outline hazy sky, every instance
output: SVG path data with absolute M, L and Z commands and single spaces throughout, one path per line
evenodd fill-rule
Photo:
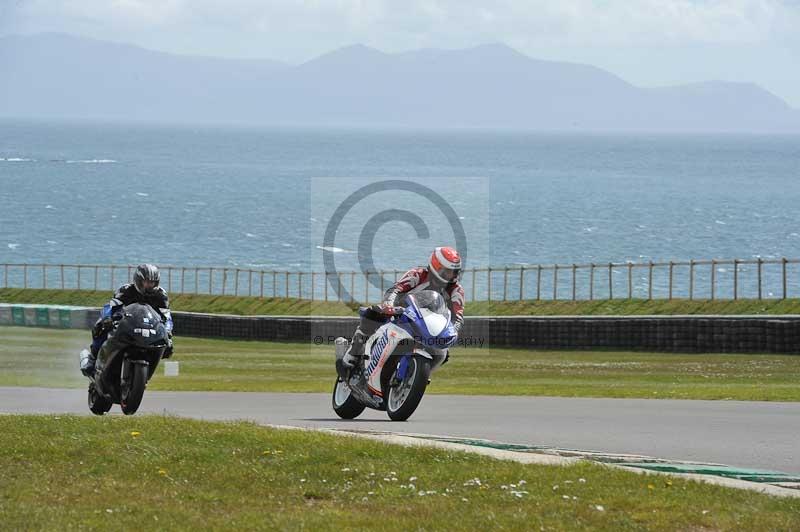
M 269 58 L 298 63 L 346 44 L 363 43 L 390 52 L 428 47 L 457 48 L 490 42 L 503 42 L 533 57 L 589 63 L 609 70 L 640 86 L 657 86 L 713 79 L 756 82 L 800 109 L 800 0 L 431 0 L 0 0 L 0 33 L 27 33 L 57 31 L 136 44 L 149 48 L 180 53 L 230 57 Z

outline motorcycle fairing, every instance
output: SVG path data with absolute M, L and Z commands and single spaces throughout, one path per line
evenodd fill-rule
M 381 387 L 380 379 L 383 366 L 396 349 L 399 343 L 404 340 L 413 340 L 413 338 L 406 330 L 394 323 L 388 323 L 379 328 L 377 332 L 369 339 L 367 347 L 370 354 L 370 361 L 366 370 L 367 380 L 367 384 L 371 392 L 382 397 L 383 393 Z

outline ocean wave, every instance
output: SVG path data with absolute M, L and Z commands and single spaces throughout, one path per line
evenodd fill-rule
M 68 164 L 111 164 L 119 162 L 112 159 L 87 159 L 85 160 L 70 160 L 64 161 Z
M 11 157 L 9 158 L 0 158 L 0 162 L 36 162 L 36 160 L 35 159 L 27 158 Z
M 352 253 L 352 251 L 351 251 L 333 246 L 321 246 L 317 245 L 316 248 L 325 251 L 329 251 L 335 253 Z

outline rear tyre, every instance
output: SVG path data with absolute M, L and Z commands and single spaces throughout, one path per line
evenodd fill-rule
M 138 409 L 142 400 L 148 376 L 148 366 L 141 364 L 132 364 L 129 384 L 121 390 L 121 399 L 120 403 L 122 411 L 126 415 L 133 415 Z
M 101 416 L 108 412 L 112 405 L 111 401 L 98 393 L 95 386 L 94 382 L 90 382 L 88 390 L 88 405 L 90 410 L 93 414 Z
M 332 397 L 332 406 L 337 415 L 343 419 L 353 419 L 357 417 L 363 412 L 366 407 L 354 398 L 346 384 L 339 378 L 337 378 L 334 385 Z
M 405 421 L 411 416 L 418 406 L 424 394 L 429 381 L 431 369 L 431 364 L 429 360 L 420 356 L 413 356 L 409 361 L 405 377 L 403 381 L 389 388 L 386 404 L 389 417 L 394 421 Z

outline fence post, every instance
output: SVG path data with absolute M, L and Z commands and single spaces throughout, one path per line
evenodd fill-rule
M 110 282 L 110 286 L 109 290 L 112 291 L 114 290 L 115 270 L 115 266 L 111 266 Z
M 365 305 L 368 304 L 369 300 L 368 291 L 369 293 L 369 272 L 367 269 L 364 273 L 365 277 L 365 302 L 364 300 Z
M 273 270 L 272 273 L 272 295 L 273 299 L 278 297 L 277 292 L 277 279 L 276 281 L 277 275 L 277 271 Z
M 669 265 L 669 288 L 668 299 L 672 301 L 673 295 L 673 278 L 674 262 L 670 260 Z
M 223 271 L 223 278 L 222 295 L 225 295 L 226 291 L 227 277 L 227 268 L 224 268 Z
M 632 271 L 633 267 L 632 262 L 628 261 L 628 300 L 631 300 L 632 298 L 633 283 L 632 282 Z
M 47 289 L 47 283 L 46 266 L 42 264 L 43 287 L 45 289 Z
M 64 273 L 64 265 L 62 264 L 58 266 L 60 267 L 60 273 L 61 289 L 63 290 L 65 286 Z M 7 269 L 6 272 L 7 274 Z
M 694 278 L 694 274 L 695 260 L 691 258 L 690 263 L 689 288 L 689 300 L 693 300 Z
M 613 264 L 609 262 L 608 267 L 608 271 L 609 293 L 609 299 L 612 300 L 613 298 L 613 281 L 612 274 Z
M 234 269 L 235 279 L 235 293 L 234 295 L 238 297 L 239 293 L 239 284 L 240 270 L 237 268 Z
M 507 265 L 504 269 L 504 273 L 503 294 L 503 301 L 507 301 L 507 296 L 508 274 L 508 267 Z
M 263 299 L 264 297 L 264 279 L 265 273 L 262 269 L 262 271 L 260 271 L 260 298 Z
M 477 271 L 475 267 L 472 270 L 472 301 L 476 301 L 476 275 Z
M 488 301 L 492 301 L 491 284 L 492 279 L 491 276 L 491 267 L 487 267 L 487 277 L 488 297 Z
M 285 288 L 286 298 L 289 298 L 289 273 L 287 270 L 285 273 Z
M 77 289 L 80 290 L 81 288 L 81 267 L 79 264 L 77 267 Z M 130 271 L 130 266 L 129 269 Z
M 352 271 L 351 274 L 350 292 L 350 296 L 351 302 L 355 302 L 356 301 L 355 296 L 355 271 Z
M 181 271 L 181 276 L 180 291 L 181 293 L 185 293 L 185 274 L 186 268 L 182 266 Z
M 538 302 L 541 298 L 541 273 L 542 269 L 541 265 L 537 265 L 537 284 L 536 299 Z
M 519 286 L 519 300 L 522 301 L 524 300 L 524 266 L 520 266 Z
M 572 301 L 576 301 L 576 279 L 577 265 L 573 263 L 572 268 Z
M 763 259 L 759 257 L 758 260 L 757 266 L 758 272 L 758 299 L 761 300 L 762 298 L 762 269 Z
M 648 300 L 653 300 L 653 277 L 654 263 L 650 259 L 648 267 Z
M 712 302 L 715 298 L 715 290 L 716 268 L 716 261 L 712 258 L 711 265 L 711 296 Z
M 589 285 L 590 283 L 589 292 L 589 297 L 590 301 L 594 299 L 594 292 L 593 288 L 594 284 L 594 273 L 595 265 L 594 263 L 590 263 L 590 280 Z
M 298 298 L 302 300 L 302 282 L 303 272 L 298 272 Z
M 28 287 L 27 278 L 28 280 L 27 269 L 27 264 L 24 264 L 23 267 L 23 274 L 24 280 L 23 284 L 25 289 L 29 288 Z
M 739 259 L 734 259 L 734 300 L 738 300 L 738 265 Z
M 194 293 L 197 294 L 199 293 L 199 268 L 195 266 L 194 279 Z
M 783 269 L 783 299 L 786 299 L 786 257 L 784 257 L 781 261 L 781 265 Z
M 9 268 L 8 264 L 4 264 L 4 288 L 8 288 L 8 268 Z M 62 267 L 62 289 L 63 287 L 63 265 Z
M 554 264 L 554 268 L 553 289 L 553 301 L 557 300 L 558 275 L 558 264 Z
M 214 268 L 209 268 L 209 295 L 213 294 L 213 272 Z
M 385 291 L 384 284 L 384 274 L 385 272 L 381 270 L 381 271 L 377 272 L 380 278 L 380 292 L 381 296 Z

